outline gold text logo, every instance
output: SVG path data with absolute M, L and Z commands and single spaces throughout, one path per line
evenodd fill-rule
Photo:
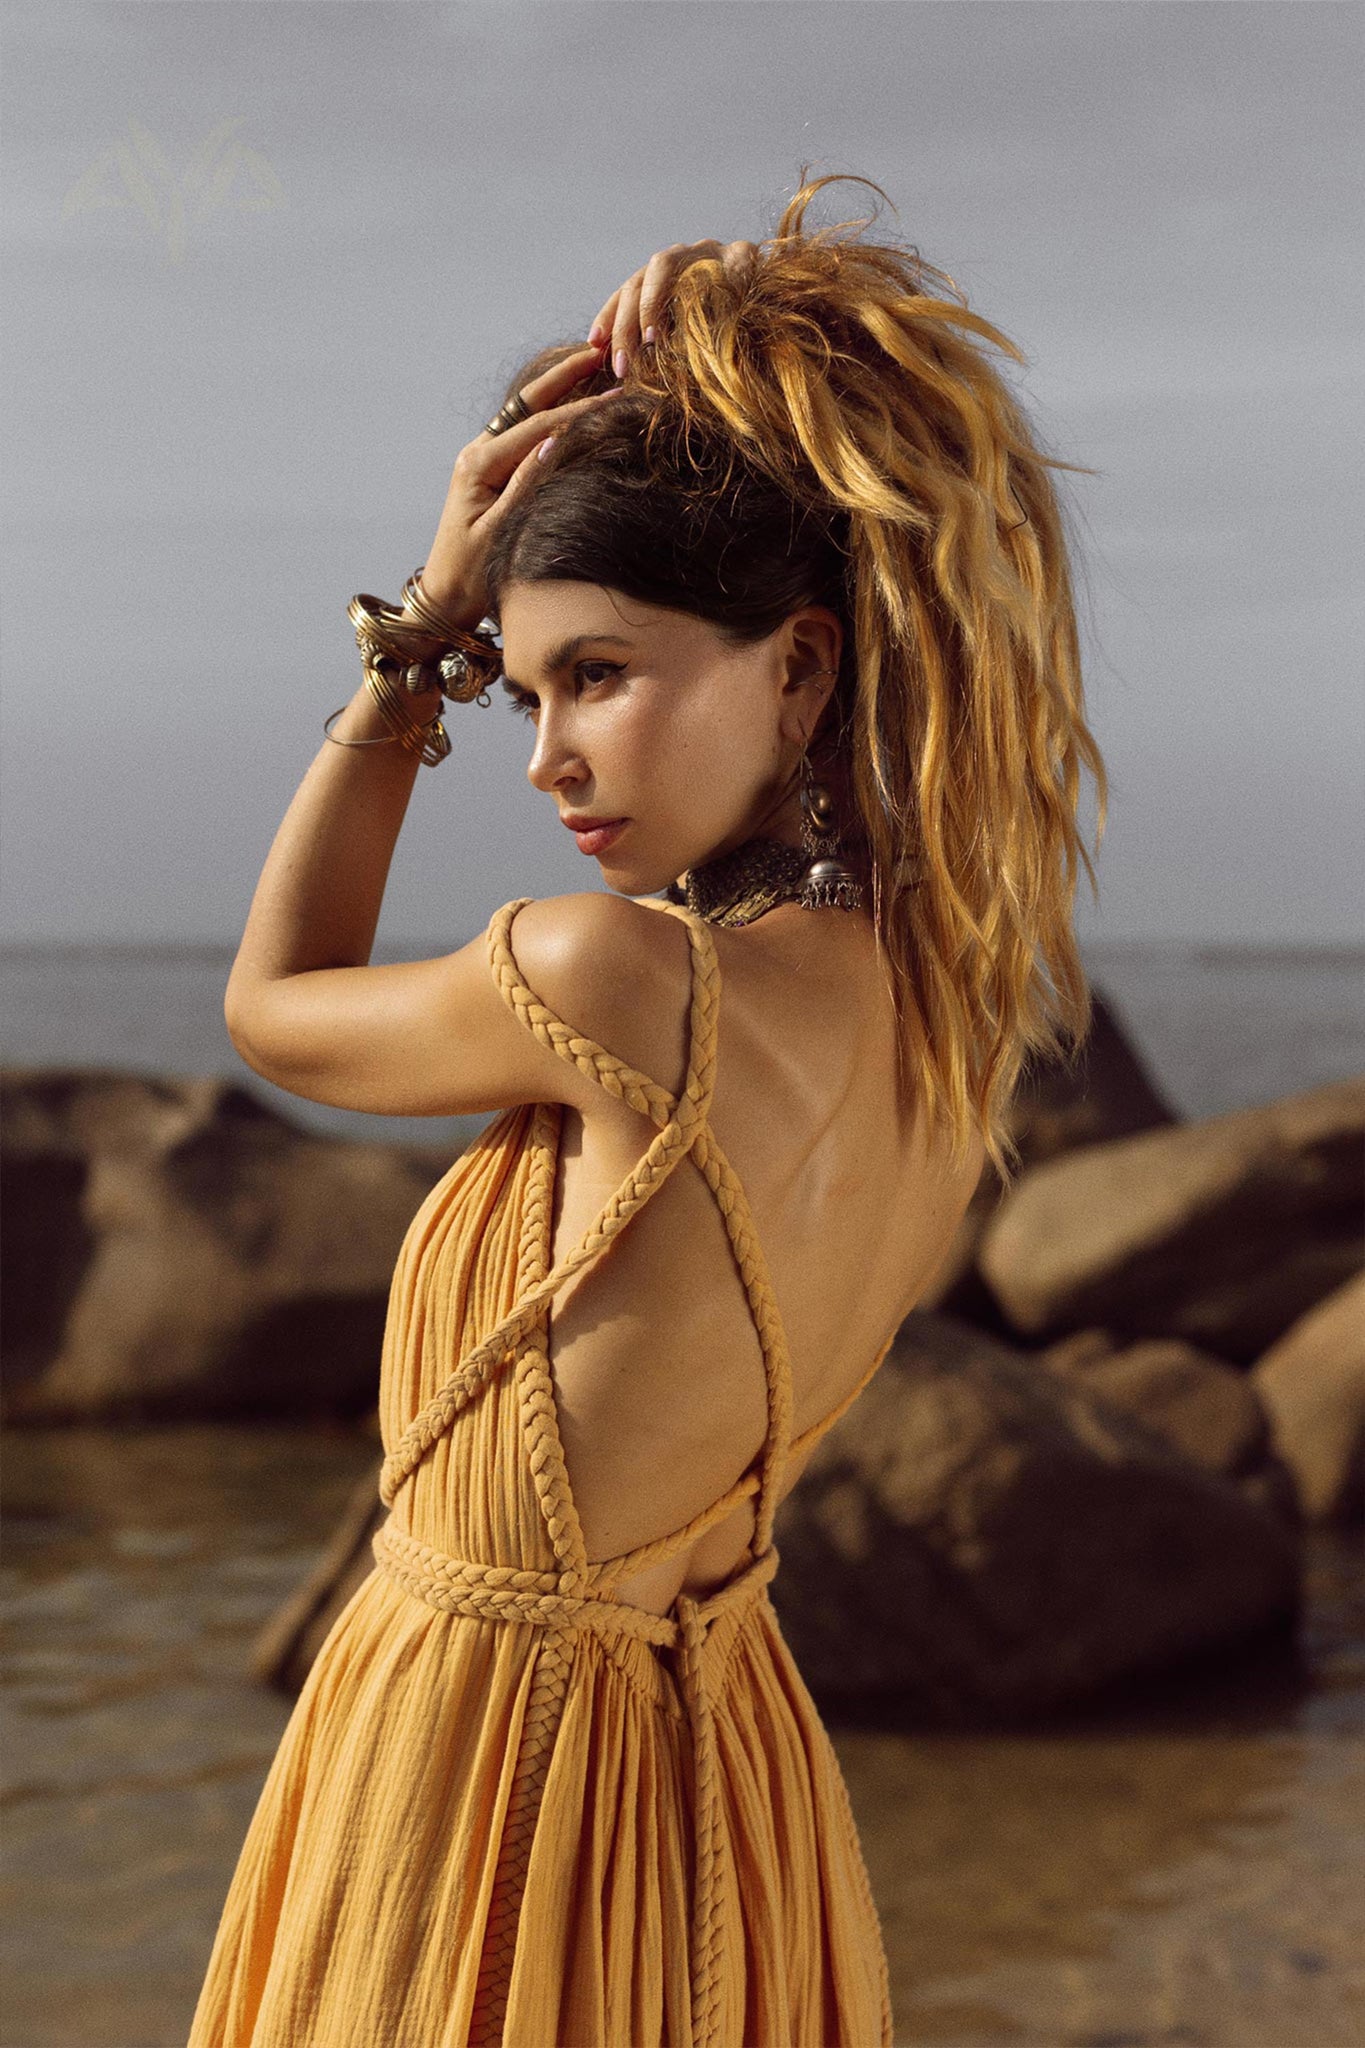
M 101 152 L 66 192 L 61 218 L 106 207 L 137 206 L 150 228 L 165 239 L 172 263 L 183 260 L 190 229 L 217 208 L 260 212 L 285 204 L 284 188 L 266 158 L 235 135 L 246 116 L 222 119 L 200 142 L 184 172 L 177 176 L 160 143 L 136 117 L 129 116 L 126 133 Z

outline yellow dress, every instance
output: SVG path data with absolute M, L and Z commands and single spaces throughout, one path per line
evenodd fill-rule
M 231 1882 L 189 2037 L 189 2048 L 846 2048 L 891 2048 L 892 2025 L 882 1932 L 838 1759 L 781 1632 L 767 1589 L 779 1562 L 770 1532 L 785 1458 L 820 1437 L 866 1386 L 890 1345 L 831 1414 L 793 1440 L 787 1344 L 744 1192 L 709 1129 L 720 978 L 709 925 L 678 905 L 691 936 L 690 1066 L 676 1097 L 553 1014 L 521 980 L 509 939 L 521 897 L 496 911 L 485 934 L 502 995 L 536 1037 L 653 1120 L 657 1135 L 575 1248 L 548 1271 L 561 1104 L 524 1104 L 496 1116 L 430 1192 L 407 1230 L 392 1282 L 381 1363 L 382 1499 L 392 1512 L 373 1540 L 376 1565 L 339 1613 L 308 1674 L 268 1774 Z M 546 1352 L 548 1302 L 561 1284 L 600 1254 L 665 1178 L 689 1157 L 720 1207 L 762 1345 L 768 1391 L 768 1437 L 756 1463 L 687 1526 L 619 1557 L 590 1564 L 567 1476 Z M 679 1596 L 666 1616 L 615 1599 L 615 1583 L 678 1551 L 757 1491 L 756 1526 L 747 1561 L 710 1597 Z

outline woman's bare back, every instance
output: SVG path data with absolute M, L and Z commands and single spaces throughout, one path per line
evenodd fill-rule
M 712 928 L 721 975 L 715 1088 L 709 1125 L 746 1191 L 791 1350 L 794 1438 L 818 1422 L 851 1393 L 942 1262 L 978 1179 L 985 1148 L 978 1141 L 966 1166 L 949 1171 L 946 1140 L 915 1107 L 895 1110 L 893 1014 L 866 913 L 811 912 L 786 904 L 746 928 Z M 554 1298 L 548 1341 L 568 1473 L 591 1561 L 620 1555 L 682 1527 L 730 1488 L 759 1455 L 768 1427 L 764 1367 L 758 1335 L 717 1202 L 692 1162 L 684 1159 L 594 1265 Z M 657 1133 L 649 1119 L 588 1081 L 565 1108 L 552 1222 L 554 1261 L 569 1251 Z M 689 939 L 681 919 L 659 914 L 657 979 L 607 1047 L 676 1094 L 686 1076 Z M 680 1552 L 617 1584 L 617 1596 L 662 1615 L 681 1589 L 702 1597 L 741 1563 L 755 1525 L 752 1496 Z M 779 1493 L 797 1481 L 810 1451 L 788 1459 Z M 594 1036 L 594 1021 L 572 1019 Z

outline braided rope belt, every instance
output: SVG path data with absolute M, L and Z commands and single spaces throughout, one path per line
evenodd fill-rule
M 723 1851 L 723 1821 L 713 1705 L 706 1681 L 705 1648 L 711 1624 L 722 1615 L 753 1604 L 779 1568 L 779 1552 L 771 1546 L 706 1600 L 678 1594 L 675 1618 L 611 1599 L 563 1591 L 566 1573 L 495 1565 L 451 1557 L 385 1524 L 371 1538 L 377 1564 L 410 1593 L 438 1610 L 486 1619 L 527 1622 L 551 1631 L 543 1686 L 539 1667 L 515 1778 L 522 1788 L 507 1850 L 496 1877 L 485 1970 L 476 1999 L 476 2039 L 500 2044 L 519 1909 L 539 1795 L 543 1787 L 569 1671 L 572 1638 L 583 1629 L 640 1639 L 678 1652 L 677 1677 L 691 1728 L 696 1814 L 691 1993 L 693 2048 L 716 2042 L 721 2018 L 723 1905 L 718 1881 Z

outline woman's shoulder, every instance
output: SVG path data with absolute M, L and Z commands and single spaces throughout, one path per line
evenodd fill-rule
M 690 977 L 690 942 L 685 920 L 670 912 L 663 898 L 633 899 L 600 890 L 523 900 L 508 924 L 507 937 L 521 979 L 546 1008 L 571 1027 L 676 1095 L 686 1080 Z

